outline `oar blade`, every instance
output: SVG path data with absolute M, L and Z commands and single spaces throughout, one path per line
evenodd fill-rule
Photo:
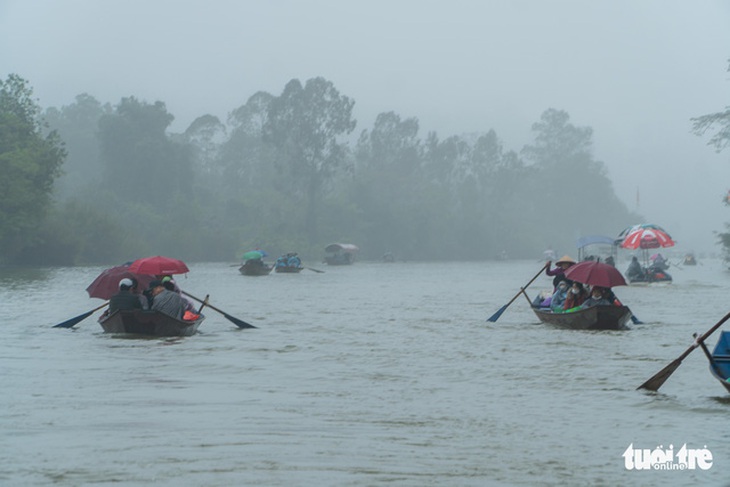
M 636 316 L 632 314 L 631 317 L 631 321 L 635 324 L 639 325 L 640 324 L 644 324 L 644 322 L 643 322 L 636 317 Z
M 492 322 L 496 322 L 504 312 L 507 308 L 508 305 L 504 305 L 496 312 L 490 317 L 486 321 Z
M 676 359 L 668 365 L 637 388 L 637 389 L 644 389 L 652 391 L 656 391 L 659 389 L 681 364 L 682 360 Z
M 91 315 L 96 310 L 92 310 L 81 315 L 75 317 L 53 326 L 55 328 L 70 328 L 74 326 Z
M 309 267 L 304 267 L 307 269 L 313 271 L 317 273 L 325 273 L 325 271 L 320 270 Z
M 225 313 L 223 313 L 224 317 L 226 318 L 237 326 L 242 329 L 251 328 L 257 328 L 257 327 L 237 318 L 236 318 Z

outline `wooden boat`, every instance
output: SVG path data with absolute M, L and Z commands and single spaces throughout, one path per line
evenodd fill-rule
M 334 243 L 327 246 L 325 249 L 326 255 L 323 261 L 329 265 L 350 265 L 354 262 L 356 253 L 359 251 L 359 247 L 353 244 L 348 244 Z
M 188 336 L 194 335 L 205 317 L 201 314 L 198 319 L 192 321 L 180 320 L 159 311 L 145 310 L 118 310 L 111 314 L 104 313 L 98 320 L 105 332 L 117 334 L 129 334 L 153 336 L 159 337 Z
M 719 339 L 712 353 L 710 353 L 703 341 L 700 344 L 710 363 L 710 372 L 723 386 L 730 393 L 730 332 L 726 331 L 722 331 Z
M 304 268 L 305 267 L 297 266 L 275 266 L 274 269 L 276 273 L 297 273 L 301 272 Z
M 274 266 L 261 263 L 262 264 L 250 264 L 251 261 L 248 261 L 239 268 L 240 273 L 244 275 L 251 276 L 262 276 L 270 274 Z
M 572 312 L 564 313 L 554 313 L 548 309 L 532 306 L 533 311 L 541 322 L 557 326 L 563 328 L 579 330 L 620 330 L 629 328 L 626 325 L 631 318 L 632 314 L 628 307 L 623 306 L 605 305 L 598 305 Z

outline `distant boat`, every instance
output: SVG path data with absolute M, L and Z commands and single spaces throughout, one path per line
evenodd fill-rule
M 263 263 L 260 259 L 252 259 L 247 261 L 239 268 L 239 272 L 244 275 L 251 276 L 261 276 L 270 274 L 274 266 Z
M 334 243 L 329 245 L 325 249 L 326 256 L 325 254 L 324 262 L 330 265 L 350 265 L 355 261 L 355 257 L 360 248 L 353 244 Z

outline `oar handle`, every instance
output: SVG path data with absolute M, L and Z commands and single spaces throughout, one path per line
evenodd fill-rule
M 219 309 L 214 306 L 208 302 L 207 301 L 207 297 L 205 301 L 186 292 L 181 290 L 182 294 L 184 294 L 194 299 L 199 302 L 204 304 L 210 308 L 216 311 L 225 315 L 226 313 Z

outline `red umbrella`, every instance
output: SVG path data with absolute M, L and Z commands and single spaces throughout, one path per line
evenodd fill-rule
M 153 257 L 148 257 L 136 260 L 129 267 L 130 272 L 141 274 L 162 275 L 183 274 L 190 271 L 184 262 L 180 260 L 162 256 L 155 256 Z
M 585 261 L 574 265 L 567 269 L 564 274 L 567 279 L 595 286 L 609 288 L 622 285 L 627 285 L 625 280 L 621 272 L 611 265 L 595 261 Z
M 85 289 L 91 298 L 92 297 L 108 300 L 119 291 L 119 281 L 124 278 L 135 278 L 138 282 L 138 287 L 144 290 L 155 277 L 151 275 L 137 274 L 130 272 L 130 268 L 129 263 L 123 265 L 117 266 L 105 270 Z
M 629 249 L 639 249 L 637 248 L 648 249 L 670 247 L 674 246 L 676 244 L 667 233 L 659 229 L 643 228 L 639 228 L 626 235 L 626 236 L 621 244 L 621 247 Z

